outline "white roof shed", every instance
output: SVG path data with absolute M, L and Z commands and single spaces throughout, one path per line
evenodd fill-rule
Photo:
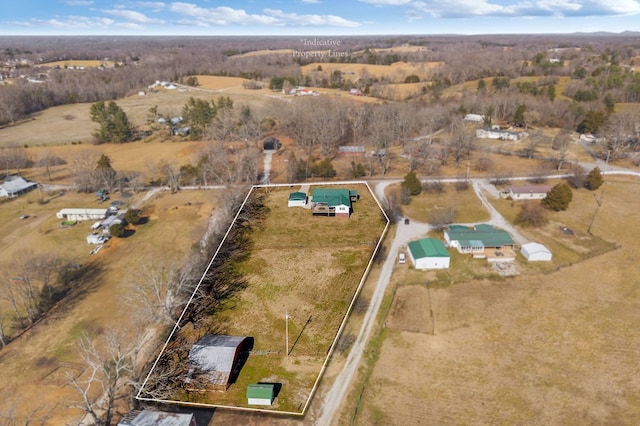
M 552 254 L 548 248 L 543 245 L 538 243 L 533 242 L 522 245 L 521 250 L 521 254 L 529 261 L 552 261 Z

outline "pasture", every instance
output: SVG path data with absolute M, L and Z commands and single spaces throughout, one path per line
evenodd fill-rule
M 257 224 L 246 237 L 248 241 L 243 253 L 245 257 L 231 267 L 243 277 L 245 284 L 237 288 L 223 303 L 210 320 L 218 334 L 249 336 L 254 338 L 253 349 L 236 380 L 226 392 L 189 393 L 180 392 L 170 400 L 194 402 L 219 406 L 247 407 L 245 392 L 248 384 L 264 381 L 281 383 L 282 388 L 271 410 L 300 413 L 305 406 L 341 323 L 345 316 L 378 240 L 385 226 L 376 203 L 366 187 L 362 185 L 352 185 L 348 189 L 357 189 L 361 197 L 353 206 L 354 212 L 350 219 L 312 216 L 310 209 L 286 207 L 290 188 L 255 188 L 252 197 L 264 196 L 267 215 L 264 219 L 248 219 Z M 286 346 L 285 315 L 289 315 L 289 346 Z M 184 331 L 179 335 L 190 340 L 192 332 Z M 205 325 L 197 325 L 195 329 L 201 329 Z
M 218 202 L 218 194 L 214 191 L 186 191 L 173 194 L 159 193 L 144 206 L 144 215 L 148 217 L 148 223 L 136 227 L 132 236 L 124 239 L 112 239 L 106 248 L 91 257 L 85 237 L 90 231 L 90 222 L 82 222 L 71 228 L 59 229 L 55 213 L 60 208 L 95 204 L 93 195 L 69 194 L 53 199 L 41 206 L 31 198 L 35 193 L 0 204 L 0 224 L 4 240 L 12 243 L 1 246 L 3 259 L 10 260 L 17 250 L 30 248 L 39 253 L 58 253 L 68 260 L 83 265 L 91 265 L 93 274 L 77 284 L 63 301 L 59 302 L 45 319 L 39 322 L 0 352 L 0 412 L 7 415 L 14 413 L 23 420 L 30 414 L 50 413 L 49 424 L 76 424 L 80 411 L 69 407 L 69 403 L 80 400 L 80 395 L 66 386 L 68 373 L 75 375 L 82 373 L 86 366 L 81 361 L 76 347 L 84 332 L 92 338 L 98 338 L 108 331 L 134 332 L 129 328 L 136 320 L 137 308 L 125 300 L 131 285 L 139 279 L 142 264 L 178 264 L 189 255 L 192 244 L 200 239 L 206 229 L 209 216 Z M 162 342 L 150 329 L 150 348 L 156 350 Z M 28 219 L 20 220 L 15 217 L 17 213 L 32 215 Z
M 640 184 L 635 179 L 608 177 L 605 200 L 593 227 L 596 240 L 620 243 L 622 248 L 594 256 L 585 256 L 552 271 L 530 270 L 519 276 L 497 280 L 475 279 L 443 287 L 425 285 L 433 278 L 427 274 L 421 283 L 399 269 L 392 284 L 394 298 L 380 319 L 386 323 L 369 349 L 374 355 L 359 385 L 355 385 L 340 418 L 341 423 L 401 425 L 422 423 L 471 424 L 564 424 L 578 422 L 584 424 L 632 424 L 640 417 L 640 401 L 637 356 L 640 333 L 636 325 L 640 319 L 636 306 L 640 302 L 637 275 L 640 271 L 636 261 L 639 251 L 636 235 L 628 230 L 640 227 L 640 219 L 627 199 L 640 196 Z M 591 193 L 577 193 L 569 210 L 559 214 L 552 220 L 572 226 L 578 240 L 583 238 L 592 216 Z M 354 419 L 354 407 L 362 390 L 362 397 Z

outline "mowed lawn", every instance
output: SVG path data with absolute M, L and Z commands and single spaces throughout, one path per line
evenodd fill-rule
M 255 193 L 265 193 L 268 216 L 249 236 L 252 242 L 249 257 L 235 268 L 247 278 L 247 286 L 228 300 L 213 320 L 221 333 L 254 337 L 253 350 L 237 379 L 227 392 L 214 392 L 187 396 L 191 402 L 220 405 L 247 407 L 245 393 L 248 384 L 262 382 L 277 382 L 283 386 L 271 409 L 289 412 L 301 412 L 307 401 L 341 323 L 353 298 L 385 224 L 382 220 L 380 210 L 366 187 L 361 184 L 348 187 L 359 191 L 360 200 L 354 203 L 352 218 L 313 217 L 309 209 L 286 207 L 289 193 L 299 188 L 255 189 Z M 289 313 L 289 347 L 286 346 L 286 332 L 285 315 Z
M 597 216 L 592 230 L 597 240 L 619 243 L 623 247 L 543 273 L 530 272 L 516 277 L 493 281 L 485 279 L 455 284 L 445 288 L 429 288 L 413 279 L 407 282 L 405 274 L 397 274 L 393 285 L 397 285 L 394 301 L 389 305 L 385 328 L 369 351 L 377 353 L 366 381 L 354 423 L 359 425 L 454 424 L 637 424 L 640 417 L 640 369 L 638 365 L 640 288 L 637 277 L 640 271 L 637 260 L 640 250 L 635 230 L 640 229 L 640 219 L 631 200 L 640 197 L 640 180 L 608 176 L 604 203 Z M 595 205 L 590 192 L 578 191 L 570 208 L 554 217 L 555 225 L 564 224 L 576 231 L 574 251 L 588 243 L 583 239 L 594 212 L 589 200 Z M 343 423 L 351 421 L 362 386 L 361 381 L 350 395 L 340 418 Z
M 25 419 L 39 409 L 36 418 L 44 413 L 50 413 L 49 424 L 76 424 L 80 411 L 69 407 L 70 403 L 79 400 L 79 394 L 65 386 L 68 374 L 79 375 L 85 368 L 79 357 L 77 345 L 81 336 L 86 333 L 93 339 L 112 331 L 133 332 L 130 328 L 136 314 L 136 308 L 124 301 L 139 274 L 143 263 L 159 265 L 179 264 L 189 254 L 193 243 L 197 242 L 205 232 L 210 214 L 219 201 L 217 191 L 185 191 L 174 194 L 162 193 L 147 202 L 144 214 L 149 218 L 148 223 L 136 226 L 134 235 L 124 239 L 112 239 L 107 248 L 92 256 L 85 238 L 90 232 L 90 222 L 80 223 L 71 228 L 61 229 L 54 213 L 64 207 L 99 207 L 92 194 L 67 194 L 42 206 L 34 202 L 35 193 L 0 204 L 0 230 L 4 239 L 1 248 L 2 260 L 10 260 L 18 249 L 31 249 L 37 253 L 59 254 L 67 260 L 84 265 L 92 265 L 97 272 L 88 279 L 78 284 L 65 299 L 46 318 L 0 351 L 0 414 L 16 413 L 18 419 Z M 151 334 L 150 351 L 156 352 L 163 341 Z M 20 214 L 30 214 L 30 218 L 22 220 L 16 217 Z

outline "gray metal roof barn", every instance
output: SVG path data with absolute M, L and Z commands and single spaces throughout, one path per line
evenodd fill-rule
M 195 385 L 196 388 L 201 387 L 192 382 L 195 374 L 202 379 L 200 384 L 208 388 L 213 388 L 219 390 L 226 390 L 243 347 L 248 338 L 244 336 L 206 335 L 196 342 L 192 347 L 188 355 L 189 365 L 189 373 L 186 382 Z

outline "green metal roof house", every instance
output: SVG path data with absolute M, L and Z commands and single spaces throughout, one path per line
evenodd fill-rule
M 247 400 L 248 405 L 272 405 L 273 400 L 274 398 L 275 384 L 250 384 L 247 388 L 246 394 Z
M 315 215 L 320 215 L 342 217 L 348 218 L 351 212 L 352 192 L 347 189 L 327 188 L 318 188 L 312 190 L 312 213 Z M 355 196 L 356 198 L 358 196 L 356 191 Z
M 450 267 L 450 256 L 445 247 L 441 241 L 433 238 L 426 238 L 415 241 L 409 242 L 408 245 L 409 256 L 416 269 L 445 269 Z
M 491 248 L 500 249 L 504 247 L 512 247 L 516 244 L 507 231 L 497 229 L 491 225 L 487 224 L 480 224 L 473 227 L 467 227 L 459 225 L 452 225 L 444 233 L 446 244 L 450 247 L 454 247 L 461 253 L 476 253 L 483 252 L 485 248 Z

